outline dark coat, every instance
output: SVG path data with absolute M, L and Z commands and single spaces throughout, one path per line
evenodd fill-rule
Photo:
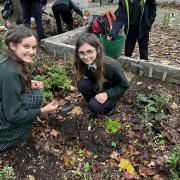
M 139 38 L 143 37 L 147 32 L 151 30 L 151 27 L 155 19 L 156 15 L 156 9 L 157 3 L 156 5 L 156 0 L 144 0 L 144 5 L 141 14 L 139 26 Z M 122 29 L 123 25 L 125 25 L 124 30 L 125 30 L 125 34 L 128 34 L 129 30 L 130 23 L 128 19 L 128 9 L 126 4 L 128 4 L 128 0 L 119 0 L 119 6 L 115 13 L 117 18 L 116 20 L 117 21 L 113 23 L 113 27 L 109 35 L 110 36 L 114 38 L 118 35 L 118 32 Z

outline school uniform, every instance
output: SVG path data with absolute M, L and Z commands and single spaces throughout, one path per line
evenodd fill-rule
M 68 26 L 68 30 L 72 30 L 73 28 L 73 19 L 71 10 L 73 9 L 76 13 L 83 17 L 83 13 L 82 12 L 79 8 L 73 1 L 69 0 L 56 0 L 53 5 L 52 8 L 53 13 L 56 21 L 57 29 L 57 33 L 59 34 L 63 33 L 63 31 L 61 23 L 61 17 L 62 19 Z
M 85 77 L 82 79 L 78 81 L 77 85 L 78 89 L 81 93 L 87 102 L 88 103 L 88 107 L 91 111 L 99 113 L 105 113 L 111 111 L 115 105 L 118 100 L 123 96 L 125 92 L 129 87 L 129 83 L 125 76 L 124 75 L 122 68 L 121 69 L 120 64 L 113 59 L 109 57 L 104 57 L 104 78 L 103 89 L 100 91 L 98 87 L 96 85 L 96 65 L 94 65 L 95 67 L 94 68 L 90 67 L 90 66 L 86 68 L 85 73 Z M 101 92 L 106 92 L 108 96 L 108 99 L 102 104 L 98 102 L 95 98 L 96 93 L 97 94 Z
M 7 56 L 1 56 L 0 59 L 0 151 L 5 149 L 18 143 L 27 137 L 32 126 L 32 122 L 36 119 L 39 114 L 40 116 L 40 108 L 42 104 L 43 100 L 43 95 L 41 91 L 37 90 L 32 90 L 32 92 L 26 93 L 22 92 L 21 76 L 15 65 L 13 64 L 11 59 Z

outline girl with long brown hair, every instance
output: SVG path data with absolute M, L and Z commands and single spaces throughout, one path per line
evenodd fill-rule
M 6 55 L 0 56 L 0 151 L 4 150 L 12 146 L 17 144 L 23 140 L 27 137 L 32 126 L 32 122 L 42 113 L 46 113 L 54 111 L 58 108 L 58 103 L 55 101 L 50 102 L 50 103 L 43 107 L 41 107 L 43 100 L 43 95 L 41 90 L 39 90 L 43 88 L 43 82 L 39 81 L 31 81 L 31 75 L 30 66 L 33 61 L 33 58 L 36 53 L 37 43 L 37 37 L 36 33 L 32 30 L 26 27 L 17 27 L 7 32 L 5 39 L 5 43 L 8 48 Z
M 120 64 L 113 59 L 112 58 L 103 56 L 101 45 L 99 39 L 95 35 L 90 33 L 86 33 L 77 40 L 75 54 L 75 62 L 74 64 L 77 77 L 77 87 L 87 102 L 91 112 L 89 116 L 94 118 L 99 113 L 108 113 L 113 110 L 117 101 L 122 97 L 125 92 L 129 87 L 129 83 L 124 75 L 122 68 L 121 69 Z

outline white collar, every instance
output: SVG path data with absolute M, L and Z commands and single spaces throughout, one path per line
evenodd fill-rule
M 88 65 L 88 69 L 90 69 L 92 67 L 96 69 L 97 69 L 97 67 L 96 63 L 92 63 L 94 64 Z

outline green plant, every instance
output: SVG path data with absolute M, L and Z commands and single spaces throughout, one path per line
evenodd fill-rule
M 105 126 L 106 130 L 110 133 L 115 133 L 116 132 L 120 129 L 121 125 L 119 121 L 117 120 L 113 120 L 115 119 L 108 118 L 105 122 Z
M 91 167 L 89 162 L 85 162 L 83 168 L 86 173 L 91 171 Z
M 57 65 L 53 65 L 53 66 L 49 68 L 49 70 L 46 75 L 42 76 L 43 75 L 38 75 L 33 78 L 36 80 L 43 81 L 44 83 L 45 103 L 53 99 L 53 95 L 52 93 L 53 91 L 57 91 L 61 90 L 63 91 L 68 90 L 71 82 L 68 78 L 66 72 L 65 68 L 61 66 Z
M 167 164 L 170 169 L 171 174 L 172 178 L 172 180 L 179 180 L 180 178 L 180 145 L 179 145 L 175 146 L 175 147 L 171 153 L 167 161 Z
M 140 106 L 143 111 L 143 113 L 139 115 L 140 119 L 144 120 L 144 121 L 161 120 L 167 119 L 168 116 L 164 113 L 164 109 L 167 107 L 168 103 L 168 98 L 167 98 L 163 95 L 162 94 L 160 95 L 145 96 L 144 94 L 140 93 L 137 97 Z
M 0 180 L 14 180 L 15 179 L 15 175 L 12 167 L 11 167 L 7 165 L 3 167 L 0 171 Z
M 117 142 L 113 140 L 112 142 L 111 140 L 111 146 L 113 147 L 117 147 Z

